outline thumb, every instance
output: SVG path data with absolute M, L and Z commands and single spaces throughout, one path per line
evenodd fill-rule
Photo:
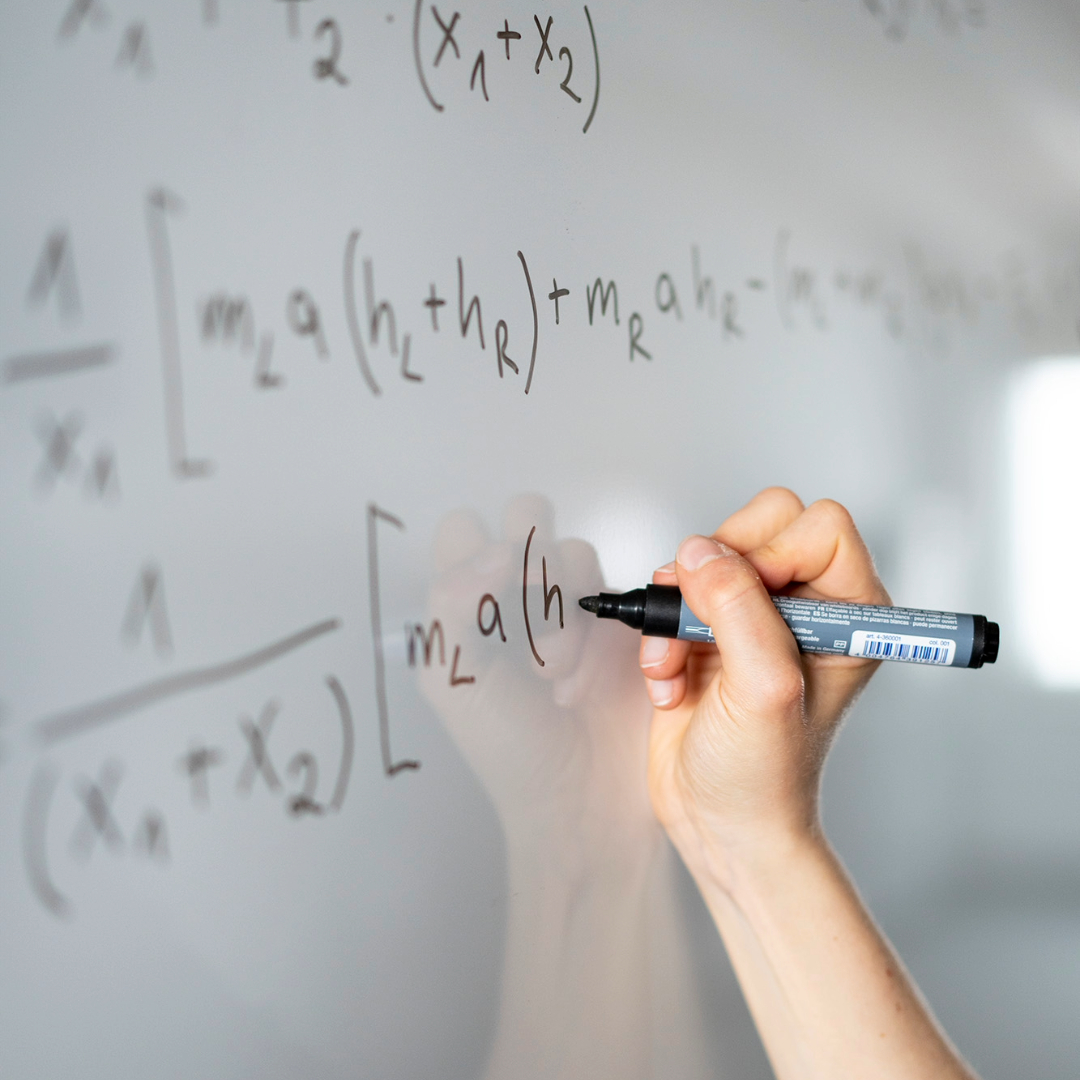
M 756 570 L 738 552 L 711 538 L 693 535 L 681 542 L 676 561 L 676 573 L 681 591 L 690 609 L 712 628 L 723 669 L 718 690 L 727 709 L 751 716 L 791 707 L 803 697 L 802 671 L 795 639 L 775 608 Z

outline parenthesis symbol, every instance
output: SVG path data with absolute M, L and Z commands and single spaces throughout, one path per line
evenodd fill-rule
M 338 679 L 331 675 L 326 677 L 326 682 L 334 698 L 338 708 L 342 726 L 342 754 L 337 781 L 328 806 L 335 811 L 340 811 L 346 797 L 354 754 L 354 729 L 352 715 L 346 695 Z
M 535 659 L 539 666 L 545 666 L 545 662 L 541 657 L 536 648 L 531 630 L 528 607 L 527 594 L 529 553 L 532 540 L 536 530 L 536 526 L 532 526 L 525 547 L 523 573 L 522 600 L 524 619 L 530 648 Z
M 600 67 L 597 40 L 588 7 L 584 5 L 584 10 L 590 32 L 594 55 L 596 77 L 593 103 L 588 117 L 583 128 L 583 134 L 587 133 L 595 115 L 598 103 L 600 88 Z
M 536 357 L 538 340 L 538 315 L 535 295 L 526 261 L 520 249 L 517 253 L 523 268 L 530 296 L 533 320 L 533 332 L 531 356 L 528 376 L 525 387 L 525 393 L 528 394 L 531 386 Z
M 420 23 L 423 0 L 416 0 L 413 28 L 413 46 L 414 58 L 421 85 L 427 98 L 436 111 L 440 112 L 444 111 L 444 106 L 435 100 L 428 85 L 423 70 L 420 52 Z
M 25 866 L 31 887 L 39 900 L 51 913 L 60 918 L 70 918 L 72 914 L 71 904 L 59 891 L 53 883 L 48 872 L 46 847 L 49 815 L 53 796 L 59 777 L 57 770 L 47 765 L 41 765 L 35 772 L 30 785 L 24 810 L 23 827 L 23 850 Z
M 346 314 L 350 335 L 361 373 L 373 394 L 378 397 L 382 391 L 376 382 L 369 366 L 363 343 L 363 339 L 356 308 L 355 281 L 355 253 L 360 234 L 360 230 L 352 230 L 349 235 L 345 251 L 343 272 Z

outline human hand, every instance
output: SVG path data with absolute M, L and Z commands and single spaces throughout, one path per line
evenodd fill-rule
M 640 661 L 655 708 L 650 730 L 649 787 L 654 810 L 695 877 L 729 889 L 742 860 L 780 857 L 791 845 L 819 838 L 818 797 L 821 772 L 830 743 L 844 714 L 879 662 L 843 656 L 800 654 L 792 634 L 771 603 L 769 592 L 859 603 L 890 604 L 868 551 L 846 509 L 826 499 L 805 507 L 790 490 L 770 487 L 725 521 L 711 538 L 690 536 L 680 546 L 677 561 L 654 573 L 654 583 L 678 584 L 690 608 L 713 629 L 716 645 L 643 638 Z

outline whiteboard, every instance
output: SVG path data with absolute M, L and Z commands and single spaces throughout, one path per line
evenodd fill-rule
M 0 44 L 0 462 L 0 1072 L 9 1077 L 768 1076 L 757 1039 L 707 918 L 649 812 L 643 777 L 648 714 L 629 630 L 587 622 L 578 595 L 642 584 L 688 531 L 706 531 L 768 483 L 845 501 L 865 529 L 897 601 L 1006 615 L 998 403 L 1011 371 L 1033 357 L 1077 352 L 1080 286 L 1078 15 L 1068 2 L 1021 9 L 985 0 L 727 0 L 722 4 L 413 5 L 402 3 L 67 0 L 4 5 Z M 877 898 L 909 911 L 915 883 L 946 880 L 950 836 L 985 826 L 988 845 L 1026 842 L 974 809 L 967 825 L 938 826 L 901 796 L 896 748 L 936 727 L 934 765 L 902 777 L 940 795 L 963 769 L 947 748 L 973 698 L 986 726 L 1005 725 L 1026 677 L 1004 657 L 993 673 L 887 672 L 857 712 L 830 783 L 829 814 Z M 893 837 L 893 860 L 875 863 L 859 819 Z M 975 1060 L 993 1046 L 988 1024 L 964 1030 Z

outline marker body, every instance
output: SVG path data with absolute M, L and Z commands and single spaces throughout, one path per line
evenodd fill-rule
M 940 666 L 977 667 L 996 661 L 1000 628 L 983 616 L 917 609 L 821 601 L 789 596 L 773 596 L 773 603 L 791 630 L 802 652 L 854 656 Z M 676 586 L 651 585 L 622 594 L 600 594 L 584 606 L 602 618 L 615 618 L 643 631 L 645 635 L 709 642 L 715 641 L 711 629 L 689 609 Z

